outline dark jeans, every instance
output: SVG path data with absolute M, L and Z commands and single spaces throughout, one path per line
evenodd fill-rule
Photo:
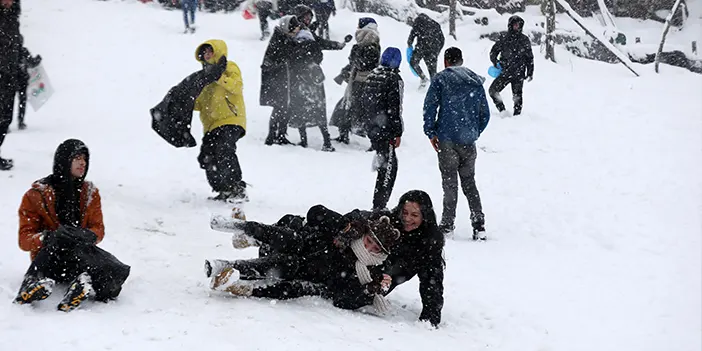
M 427 67 L 429 73 L 430 79 L 436 74 L 437 70 L 438 57 L 442 48 L 424 48 L 419 46 L 413 51 L 410 65 L 415 71 L 422 79 L 427 79 L 423 72 L 420 66 L 420 61 L 424 60 Z
M 242 180 L 242 173 L 236 152 L 236 143 L 245 133 L 244 129 L 237 125 L 226 125 L 217 128 L 205 134 L 202 142 L 200 154 L 198 158 L 201 168 L 205 169 L 207 178 L 210 185 L 215 192 L 223 192 L 228 191 L 235 192 L 242 192 L 245 188 L 245 184 Z
M 19 78 L 17 90 L 18 94 L 18 124 L 23 125 L 26 112 L 27 100 L 27 90 L 29 83 L 29 75 L 25 73 L 24 74 L 20 74 L 20 78 Z
M 517 115 L 521 113 L 523 104 L 522 101 L 522 95 L 524 79 L 523 77 L 509 76 L 499 75 L 489 87 L 489 93 L 497 109 L 501 111 L 505 110 L 505 106 L 501 97 L 500 93 L 506 86 L 511 84 L 512 94 L 513 92 L 514 110 L 514 114 Z
M 195 13 L 198 6 L 198 0 L 183 0 L 182 2 L 183 16 L 185 27 L 189 29 L 190 25 L 195 25 Z M 190 21 L 188 21 L 188 14 L 190 17 Z
M 388 202 L 392 192 L 396 178 L 398 169 L 398 161 L 396 156 L 395 147 L 388 142 L 382 143 L 374 143 L 373 147 L 376 152 L 376 156 L 380 162 L 378 167 L 373 199 L 373 209 L 382 209 L 386 208 Z
M 440 141 L 438 154 L 439 168 L 441 173 L 444 196 L 443 201 L 443 210 L 441 224 L 447 226 L 453 226 L 455 221 L 458 192 L 458 178 L 460 178 L 462 190 L 468 201 L 471 213 L 471 221 L 474 228 L 484 224 L 484 215 L 478 190 L 475 181 L 475 163 L 477 155 L 476 147 L 474 143 L 470 145 L 462 145 L 447 141 Z

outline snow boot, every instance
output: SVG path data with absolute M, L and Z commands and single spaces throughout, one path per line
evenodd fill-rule
M 455 228 L 456 227 L 452 224 L 440 224 L 439 227 L 440 232 L 446 236 L 450 236 L 453 235 Z
M 57 307 L 58 310 L 66 312 L 76 309 L 81 305 L 83 301 L 94 295 L 91 279 L 88 273 L 81 273 L 70 285 L 64 297 Z
M 222 290 L 236 296 L 248 297 L 252 295 L 253 291 L 253 287 L 250 282 L 240 281 L 235 281 L 230 285 L 223 289 Z
M 17 304 L 25 304 L 46 299 L 51 294 L 55 283 L 53 279 L 45 278 L 40 280 L 35 277 L 29 277 L 25 278 L 18 294 L 14 301 Z
M 215 290 L 224 290 L 233 283 L 239 280 L 240 275 L 238 270 L 231 267 L 228 261 L 222 260 L 205 260 L 205 272 L 208 277 L 211 278 L 210 285 L 210 289 Z
M 210 221 L 210 225 L 211 229 L 218 231 L 224 232 L 235 233 L 244 233 L 246 225 L 246 221 L 240 219 L 234 218 L 229 218 L 225 216 L 221 215 L 213 215 Z
M 330 143 L 328 144 L 327 144 L 326 143 L 322 146 L 321 151 L 326 152 L 333 152 L 337 151 L 335 149 Z
M 20 122 L 18 125 L 18 130 L 24 130 L 28 127 L 27 126 L 24 122 Z

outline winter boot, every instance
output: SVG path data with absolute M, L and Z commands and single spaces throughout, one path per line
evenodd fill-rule
M 20 122 L 18 125 L 18 129 L 20 130 L 24 130 L 28 127 L 27 126 L 24 122 Z
M 230 285 L 223 289 L 222 290 L 236 296 L 248 297 L 252 295 L 253 291 L 253 287 L 250 282 L 240 281 L 235 281 Z
M 300 146 L 304 148 L 306 148 L 308 145 L 307 133 L 305 128 L 299 128 L 300 139 L 301 141 L 297 144 Z
M 40 280 L 35 277 L 29 276 L 24 278 L 24 280 L 17 296 L 13 302 L 17 304 L 25 304 L 46 299 L 52 292 L 53 287 L 55 283 L 53 279 L 45 278 Z
M 238 270 L 232 268 L 229 262 L 224 260 L 205 260 L 205 272 L 207 277 L 211 278 L 210 285 L 210 289 L 215 290 L 223 290 L 233 283 L 239 280 L 240 275 Z
M 79 307 L 83 301 L 94 295 L 91 279 L 88 273 L 81 273 L 70 285 L 64 297 L 57 307 L 61 311 L 68 312 Z
M 335 148 L 329 143 L 329 144 L 326 143 L 322 146 L 321 151 L 326 152 L 335 152 Z
M 11 170 L 13 167 L 13 161 L 10 159 L 6 159 L 0 158 L 0 170 L 6 171 L 7 170 Z
M 473 240 L 487 240 L 487 234 L 485 228 L 485 222 L 484 215 L 481 213 L 476 215 L 471 213 L 471 219 L 473 230 Z
M 340 135 L 336 138 L 334 140 L 340 143 L 347 144 L 349 144 L 350 143 L 349 132 L 340 132 Z
M 451 236 L 453 233 L 455 229 L 455 226 L 452 224 L 447 224 L 443 223 L 439 225 L 439 228 L 440 232 L 446 236 Z

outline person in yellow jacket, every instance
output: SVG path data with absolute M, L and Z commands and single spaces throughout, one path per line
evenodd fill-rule
M 246 121 L 246 113 L 243 95 L 243 80 L 238 65 L 231 61 L 227 61 L 225 71 L 217 81 L 206 86 L 196 99 L 194 109 L 200 112 L 200 119 L 203 125 L 204 133 L 200 154 L 198 158 L 201 168 L 205 169 L 208 181 L 213 190 L 219 194 L 213 199 L 233 202 L 247 200 L 246 184 L 242 179 L 242 173 L 236 152 L 236 142 L 245 135 Z M 227 59 L 227 47 L 225 42 L 221 40 L 209 40 L 197 47 L 196 52 L 196 58 L 203 66 L 212 65 Z

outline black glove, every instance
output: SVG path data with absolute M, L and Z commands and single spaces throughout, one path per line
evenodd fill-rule
M 95 245 L 97 241 L 97 235 L 91 231 L 87 229 L 61 225 L 56 231 L 47 231 L 43 233 L 42 241 L 45 247 L 49 247 L 56 246 L 68 248 L 74 247 L 78 245 Z
M 337 85 L 342 85 L 345 79 L 343 74 L 340 74 L 333 79 L 335 83 L 339 84 Z
M 353 40 L 353 36 L 349 34 L 345 36 L 344 41 L 346 43 L 348 43 L 352 41 Z
M 218 62 L 212 65 L 208 64 L 204 65 L 203 69 L 206 73 L 205 80 L 209 82 L 214 82 L 220 79 L 222 74 L 225 72 L 227 65 L 227 60 L 226 56 L 222 56 Z

